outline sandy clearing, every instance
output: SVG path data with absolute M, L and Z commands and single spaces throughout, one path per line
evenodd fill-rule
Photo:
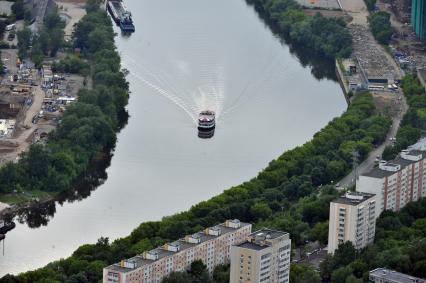
M 62 14 L 66 15 L 69 19 L 66 26 L 64 30 L 65 32 L 65 36 L 66 38 L 70 38 L 72 34 L 74 25 L 80 21 L 82 17 L 86 14 L 85 7 L 86 0 L 56 0 L 56 2 L 59 8 L 60 8 L 59 13 Z

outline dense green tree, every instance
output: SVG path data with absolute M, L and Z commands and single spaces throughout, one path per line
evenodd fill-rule
M 312 266 L 308 265 L 302 265 L 298 264 L 298 265 L 293 264 L 292 266 L 291 264 L 290 277 L 290 283 L 317 283 L 321 281 L 321 279 L 318 273 L 314 270 Z
M 391 26 L 390 18 L 390 14 L 388 12 L 382 11 L 378 11 L 380 12 L 375 13 L 370 16 L 369 16 L 368 20 L 370 27 L 371 30 L 375 38 L 379 43 L 384 44 L 388 44 L 390 40 L 393 33 L 393 30 Z
M 17 32 L 18 44 L 18 53 L 19 57 L 24 58 L 25 58 L 29 55 L 28 54 L 29 47 L 31 43 L 31 30 L 27 27 L 23 28 L 25 29 L 20 30 Z
M 207 266 L 200 260 L 196 260 L 192 262 L 190 268 L 190 273 L 193 278 L 198 281 L 205 277 L 205 275 L 207 272 Z
M 356 250 L 352 243 L 352 242 L 347 241 L 339 245 L 338 248 L 335 252 L 335 259 L 342 265 L 347 265 L 354 261 L 356 257 Z
M 341 267 L 337 269 L 332 272 L 331 281 L 333 283 L 346 283 L 347 280 L 352 273 L 352 269 L 348 266 L 344 266 L 346 267 Z
M 269 217 L 272 213 L 272 211 L 269 206 L 265 203 L 260 202 L 253 205 L 250 210 L 252 215 L 254 219 L 265 219 Z
M 341 57 L 348 57 L 351 53 L 351 47 L 352 39 L 344 21 L 341 19 L 323 17 L 319 13 L 313 17 L 308 16 L 304 14 L 302 8 L 293 0 L 246 0 L 249 4 L 254 4 L 258 10 L 279 28 L 279 32 L 289 38 L 294 42 L 330 58 Z
M 321 244 L 326 245 L 328 240 L 328 221 L 324 222 L 317 222 L 310 232 L 310 238 L 313 239 L 318 240 Z
M 228 265 L 219 265 L 214 269 L 213 276 L 213 281 L 216 283 L 228 283 L 230 279 L 230 266 Z
M 349 275 L 346 279 L 345 283 L 363 283 L 363 280 L 354 276 L 355 275 Z
M 15 18 L 16 20 L 20 20 L 24 19 L 25 13 L 26 11 L 23 0 L 16 0 L 11 7 L 12 12 L 15 16 Z
M 375 9 L 376 1 L 377 0 L 364 0 L 365 3 L 367 8 L 369 11 L 373 11 Z
M 192 277 L 187 273 L 185 272 L 171 272 L 167 277 L 162 280 L 162 283 L 192 283 L 193 281 Z

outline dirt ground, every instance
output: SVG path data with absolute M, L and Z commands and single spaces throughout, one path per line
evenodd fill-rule
M 365 5 L 363 0 L 340 0 L 343 10 L 347 12 L 352 18 L 352 24 L 355 24 L 367 26 L 368 24 L 367 20 L 368 12 L 367 8 Z
M 392 117 L 396 117 L 401 110 L 402 104 L 402 99 L 398 99 L 402 97 L 402 93 L 398 92 L 394 92 L 391 96 L 388 92 L 372 92 L 373 97 L 376 107 L 380 113 L 380 114 L 384 115 L 388 115 Z
M 59 8 L 59 13 L 64 15 L 69 19 L 65 28 L 65 36 L 66 38 L 70 38 L 72 34 L 74 25 L 79 22 L 82 17 L 86 14 L 85 7 L 86 0 L 56 0 L 56 2 Z
M 351 20 L 343 11 L 335 10 L 328 10 L 310 9 L 304 9 L 304 13 L 308 15 L 309 16 L 313 16 L 319 13 L 325 17 L 329 18 L 333 18 L 340 17 L 345 18 L 346 21 L 350 21 Z

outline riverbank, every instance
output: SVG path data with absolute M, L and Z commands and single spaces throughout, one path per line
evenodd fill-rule
M 61 118 L 61 122 L 56 130 L 50 134 L 46 142 L 33 144 L 27 152 L 23 153 L 17 163 L 10 163 L 0 169 L 0 180 L 4 180 L 0 185 L 0 192 L 6 200 L 23 203 L 28 199 L 37 199 L 50 200 L 59 194 L 69 190 L 72 186 L 87 169 L 94 158 L 106 148 L 114 148 L 117 133 L 125 122 L 127 117 L 125 108 L 128 100 L 128 86 L 123 74 L 120 69 L 120 61 L 118 56 L 115 52 L 114 39 L 112 28 L 103 24 L 110 19 L 105 15 L 99 13 L 92 16 L 91 20 L 101 26 L 100 30 L 103 34 L 100 39 L 103 44 L 90 45 L 87 38 L 94 27 L 83 27 L 79 24 L 75 30 L 76 38 L 81 41 L 74 43 L 76 48 L 80 48 L 83 54 L 83 60 L 91 63 L 91 70 L 76 70 L 91 73 L 94 87 L 90 89 L 81 88 L 77 95 L 78 101 L 68 107 Z M 104 60 L 92 58 L 99 55 Z
M 253 5 L 256 10 L 261 16 L 265 18 L 277 28 L 281 37 L 288 37 L 291 41 L 333 60 L 338 57 L 346 58 L 352 53 L 352 39 L 346 24 L 342 18 L 327 17 L 317 14 L 313 17 L 305 14 L 301 6 L 292 0 L 284 2 L 276 0 L 267 1 L 263 0 L 246 0 L 247 3 Z
M 8 207 L 9 209 L 10 205 L 6 203 L 0 202 L 0 218 L 1 216 L 3 211 L 5 211 Z

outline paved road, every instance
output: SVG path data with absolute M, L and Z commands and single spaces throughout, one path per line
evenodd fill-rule
M 33 96 L 33 102 L 32 104 L 25 114 L 26 114 L 24 122 L 25 127 L 34 127 L 33 123 L 32 122 L 33 117 L 38 114 L 42 106 L 44 97 L 45 96 L 43 91 L 40 86 L 36 86 L 33 90 L 34 95 Z
M 397 116 L 392 119 L 393 122 L 391 128 L 386 137 L 386 141 L 376 148 L 369 154 L 368 158 L 361 163 L 357 168 L 357 176 L 367 172 L 374 167 L 375 160 L 377 156 L 381 156 L 386 146 L 390 145 L 393 142 L 389 139 L 395 137 L 399 128 L 401 120 L 408 109 L 408 106 L 405 98 L 401 91 L 399 91 L 397 96 L 402 99 L 396 102 L 400 104 L 400 110 L 397 115 Z M 339 188 L 341 189 L 350 187 L 355 185 L 355 173 L 353 169 L 350 173 L 339 182 Z

